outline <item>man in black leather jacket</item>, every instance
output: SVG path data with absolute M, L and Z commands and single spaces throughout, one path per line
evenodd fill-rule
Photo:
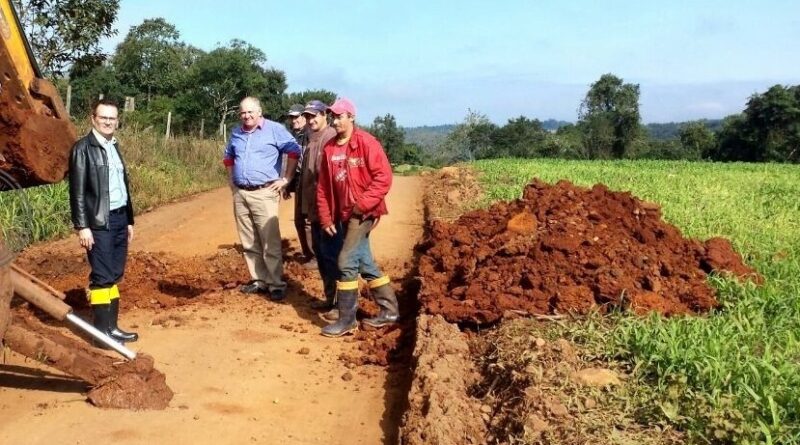
M 133 236 L 133 211 L 127 173 L 114 135 L 118 122 L 118 107 L 112 101 L 102 100 L 94 106 L 91 119 L 93 128 L 87 135 L 77 141 L 71 150 L 69 173 L 69 191 L 72 223 L 78 235 L 80 245 L 86 249 L 91 270 L 88 296 L 93 312 L 95 328 L 121 342 L 129 342 L 138 340 L 138 334 L 121 330 L 117 325 L 119 314 L 119 291 L 117 284 L 123 276 L 127 257 L 128 245 Z

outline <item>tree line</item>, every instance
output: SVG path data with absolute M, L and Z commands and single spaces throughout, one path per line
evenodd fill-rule
M 62 89 L 71 88 L 71 111 L 73 116 L 85 116 L 90 112 L 91 104 L 101 96 L 123 104 L 133 99 L 133 110 L 123 113 L 123 126 L 130 128 L 163 132 L 167 114 L 171 112 L 171 131 L 175 134 L 211 134 L 237 122 L 236 112 L 239 100 L 248 95 L 261 99 L 264 114 L 271 119 L 280 120 L 292 104 L 304 104 L 315 98 L 329 104 L 336 100 L 336 93 L 323 89 L 287 93 L 286 75 L 283 71 L 267 66 L 267 56 L 262 50 L 242 40 L 233 40 L 210 51 L 204 51 L 183 41 L 176 27 L 162 18 L 150 18 L 131 28 L 111 54 L 105 55 L 98 44 L 100 39 L 115 36 L 114 27 L 120 0 L 13 0 L 42 71 Z M 405 144 L 394 115 L 378 116 L 367 128 L 382 141 L 393 163 L 422 163 L 419 145 Z
M 273 119 L 280 119 L 290 105 L 316 99 L 331 103 L 336 97 L 335 93 L 322 89 L 288 94 L 285 72 L 267 65 L 267 56 L 262 50 L 245 41 L 236 39 L 207 52 L 183 41 L 177 28 L 162 18 L 150 18 L 131 28 L 111 54 L 104 54 L 99 44 L 101 39 L 114 36 L 117 32 L 113 27 L 119 8 L 119 0 L 14 0 L 14 4 L 42 71 L 55 82 L 64 93 L 68 85 L 71 91 L 71 112 L 73 116 L 83 116 L 88 113 L 92 103 L 101 96 L 132 107 L 133 111 L 124 113 L 124 126 L 142 129 L 153 128 L 162 132 L 168 112 L 172 114 L 171 127 L 174 132 L 196 134 L 203 128 L 207 135 L 234 123 L 239 100 L 247 95 L 261 99 L 265 115 Z
M 13 0 L 43 71 L 62 87 L 71 86 L 73 115 L 87 115 L 92 102 L 102 95 L 122 103 L 133 97 L 134 111 L 124 113 L 124 126 L 163 131 L 167 113 L 172 113 L 172 132 L 188 134 L 207 134 L 220 131 L 236 122 L 237 102 L 246 95 L 260 98 L 266 116 L 279 120 L 290 105 L 316 99 L 332 104 L 337 93 L 323 89 L 288 93 L 285 72 L 267 65 L 267 56 L 262 50 L 242 40 L 233 40 L 208 52 L 182 41 L 176 27 L 162 18 L 150 18 L 131 28 L 111 55 L 102 54 L 98 41 L 112 35 L 120 0 Z M 544 122 L 519 115 L 500 127 L 481 114 L 473 110 L 443 139 L 430 144 L 408 143 L 393 114 L 376 117 L 367 129 L 381 140 L 392 163 L 439 165 L 484 158 L 514 157 L 518 158 L 549 157 L 584 159 L 643 158 L 736 161 L 800 162 L 800 86 L 776 85 L 750 98 L 744 111 L 719 121 L 697 121 L 678 124 L 677 137 L 663 137 L 676 129 L 670 124 L 643 126 L 639 110 L 640 87 L 609 73 L 591 84 L 579 108 L 576 124 L 550 120 Z
M 456 126 L 444 140 L 432 147 L 426 147 L 423 156 L 436 165 L 477 159 L 510 157 L 523 158 L 550 157 L 577 159 L 669 159 L 800 163 L 800 86 L 774 85 L 765 92 L 751 95 L 743 112 L 718 120 L 701 120 L 676 124 L 642 125 L 639 110 L 639 85 L 625 82 L 610 72 L 592 84 L 580 106 L 577 123 L 559 126 L 555 131 L 545 129 L 541 121 L 523 116 L 511 119 L 503 126 L 494 125 L 485 115 L 470 110 L 462 123 Z

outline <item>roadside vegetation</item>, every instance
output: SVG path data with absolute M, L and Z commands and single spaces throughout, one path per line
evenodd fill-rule
M 486 203 L 519 197 L 523 186 L 534 176 L 552 182 L 565 178 L 585 187 L 600 182 L 615 190 L 629 191 L 645 200 L 661 203 L 665 219 L 682 230 L 685 236 L 704 239 L 714 236 L 729 237 L 740 254 L 766 278 L 762 287 L 721 277 L 711 277 L 722 305 L 719 310 L 702 317 L 637 317 L 627 314 L 615 314 L 610 317 L 590 316 L 573 323 L 553 323 L 554 335 L 563 335 L 605 360 L 625 366 L 637 382 L 650 388 L 630 393 L 642 422 L 665 423 L 686 433 L 693 443 L 767 443 L 800 444 L 800 297 L 800 181 L 800 166 L 767 164 L 723 164 L 659 161 L 490 160 L 473 163 L 485 189 Z
M 141 213 L 161 204 L 189 195 L 224 185 L 226 180 L 221 161 L 222 142 L 216 140 L 179 137 L 165 141 L 163 136 L 148 132 L 128 132 L 122 131 L 117 134 L 123 156 L 129 169 L 135 212 Z M 66 235 L 72 230 L 70 221 L 68 189 L 66 181 L 55 184 L 14 191 L 0 192 L 0 226 L 9 245 L 14 249 L 19 249 L 28 243 L 50 239 Z

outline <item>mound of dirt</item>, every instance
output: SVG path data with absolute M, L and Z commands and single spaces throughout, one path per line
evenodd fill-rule
M 453 223 L 433 221 L 429 238 L 423 243 L 419 267 L 422 285 L 419 298 L 425 312 L 441 315 L 450 322 L 491 323 L 501 319 L 507 311 L 526 314 L 581 313 L 592 309 L 627 308 L 639 313 L 654 311 L 667 315 L 705 312 L 717 306 L 714 290 L 706 282 L 707 273 L 728 271 L 738 276 L 761 280 L 755 271 L 745 265 L 727 240 L 716 238 L 704 242 L 684 238 L 677 228 L 663 221 L 659 205 L 638 199 L 627 192 L 613 192 L 599 183 L 590 189 L 578 187 L 567 181 L 551 185 L 535 179 L 524 188 L 523 199 L 495 204 L 488 209 L 467 213 Z

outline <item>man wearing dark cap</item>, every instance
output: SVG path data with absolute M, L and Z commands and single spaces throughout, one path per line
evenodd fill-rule
M 305 148 L 301 163 L 299 182 L 295 197 L 295 220 L 302 219 L 310 222 L 312 247 L 316 257 L 319 270 L 323 283 L 325 300 L 312 302 L 312 308 L 327 311 L 333 310 L 336 293 L 336 281 L 338 277 L 337 257 L 342 244 L 342 235 L 331 237 L 325 233 L 320 225 L 317 209 L 316 195 L 319 167 L 322 160 L 322 152 L 325 144 L 336 136 L 336 131 L 328 125 L 327 112 L 327 105 L 318 100 L 313 100 L 306 104 L 303 112 L 309 131 L 308 143 Z
M 288 199 L 290 193 L 299 191 L 299 175 L 304 156 L 308 146 L 309 136 L 311 131 L 307 124 L 306 116 L 304 114 L 305 106 L 298 104 L 292 105 L 287 113 L 288 125 L 293 135 L 303 150 L 300 163 L 298 163 L 295 179 L 285 190 L 284 197 Z M 298 212 L 299 207 L 295 203 L 295 208 L 294 221 L 302 254 L 304 259 L 303 266 L 308 269 L 313 269 L 317 267 L 317 262 L 315 257 L 315 253 L 311 246 L 312 235 L 308 217 Z
M 356 108 L 348 99 L 341 98 L 328 108 L 333 117 L 333 125 L 337 135 L 324 146 L 323 157 L 320 167 L 317 191 L 317 200 L 320 223 L 326 234 L 331 237 L 344 233 L 343 243 L 337 262 L 340 274 L 337 284 L 337 305 L 339 316 L 337 321 L 323 328 L 322 336 L 337 337 L 353 332 L 359 327 L 356 318 L 358 306 L 358 278 L 359 274 L 366 280 L 380 311 L 376 317 L 364 319 L 364 323 L 373 327 L 381 327 L 396 323 L 399 316 L 398 303 L 388 276 L 383 275 L 373 258 L 369 242 L 369 234 L 379 218 L 388 213 L 385 198 L 392 184 L 392 170 L 384 150 L 376 138 L 355 125 Z

